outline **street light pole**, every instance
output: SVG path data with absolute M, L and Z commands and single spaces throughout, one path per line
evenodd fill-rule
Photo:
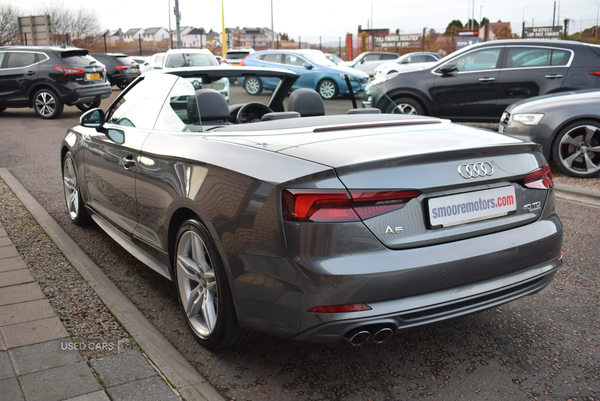
M 269 47 L 273 48 L 274 36 L 273 18 L 273 0 L 271 0 L 271 46 Z
M 595 3 L 597 6 L 597 18 L 596 31 L 596 35 L 595 35 L 598 40 L 598 28 L 600 12 L 600 5 L 599 3 Z
M 524 17 L 525 9 L 529 7 L 526 6 L 524 8 L 523 6 L 522 19 L 522 34 L 521 36 L 524 40 L 525 36 L 524 33 L 525 25 L 525 21 Z

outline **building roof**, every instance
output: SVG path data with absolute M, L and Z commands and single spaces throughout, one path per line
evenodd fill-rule
M 133 35 L 137 34 L 141 31 L 143 31 L 143 29 L 141 28 L 131 28 L 133 29 L 129 29 L 125 34 L 126 35 Z

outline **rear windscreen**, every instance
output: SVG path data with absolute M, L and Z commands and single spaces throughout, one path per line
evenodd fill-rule
M 126 65 L 130 65 L 139 64 L 136 62 L 131 58 L 127 56 L 116 56 L 117 59 L 119 64 Z
M 69 65 L 73 66 L 84 67 L 96 65 L 100 64 L 94 57 L 90 56 L 87 51 L 70 51 L 68 52 L 64 52 L 60 55 Z
M 247 56 L 249 55 L 249 53 L 239 52 L 235 52 L 233 53 L 226 53 L 225 58 L 228 59 L 242 59 Z

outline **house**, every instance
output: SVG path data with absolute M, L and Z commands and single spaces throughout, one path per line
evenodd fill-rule
M 486 33 L 487 35 L 487 41 L 498 40 L 497 35 L 500 31 L 504 29 L 504 32 L 511 32 L 511 24 L 508 22 L 498 22 L 494 23 L 490 23 L 485 26 L 485 24 L 479 32 L 479 36 L 484 42 Z
M 165 29 L 161 27 L 155 27 L 153 28 L 149 28 L 143 31 L 142 40 L 148 42 L 159 42 L 165 40 L 169 40 L 169 32 Z
M 112 43 L 119 42 L 123 42 L 124 40 L 125 35 L 122 31 L 120 27 L 118 30 L 114 31 L 110 31 L 110 32 L 106 34 L 106 41 Z
M 144 30 L 140 28 L 132 28 L 134 29 L 130 29 L 126 32 L 125 33 L 124 38 L 124 42 L 130 42 L 139 41 L 139 40 L 141 36 L 144 32 Z
M 243 47 L 261 49 L 276 48 L 278 40 L 281 40 L 280 35 L 273 33 L 269 28 L 256 28 L 246 27 L 242 29 L 236 28 L 235 29 L 229 28 L 226 29 L 228 46 L 234 48 L 239 48 Z
M 190 29 L 183 30 L 181 34 L 182 46 L 184 47 L 197 48 L 201 48 L 206 47 L 207 43 L 207 37 L 205 33 L 197 28 L 189 27 Z

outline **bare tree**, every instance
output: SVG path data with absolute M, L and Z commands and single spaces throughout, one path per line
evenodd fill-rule
M 19 43 L 18 15 L 20 14 L 20 10 L 10 4 L 0 4 L 0 46 L 9 45 L 14 45 Z
M 55 41 L 61 42 L 68 35 L 72 40 L 83 39 L 87 37 L 99 35 L 101 31 L 99 20 L 95 11 L 89 10 L 84 8 L 80 8 L 76 10 L 70 9 L 61 3 L 50 2 L 43 5 L 35 9 L 36 13 L 40 15 L 49 15 L 51 23 L 52 31 L 55 36 Z

